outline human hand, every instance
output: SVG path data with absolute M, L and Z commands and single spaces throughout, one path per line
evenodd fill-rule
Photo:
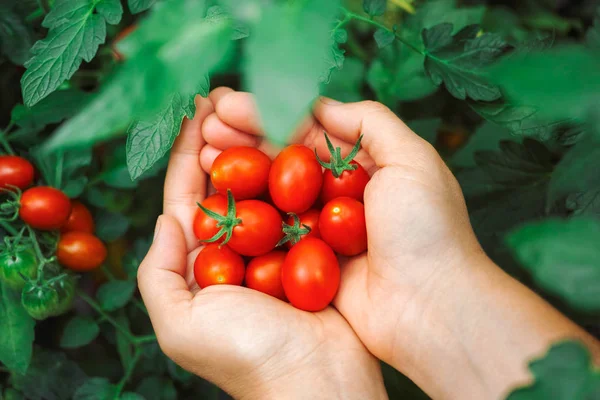
M 302 312 L 281 301 L 256 291 L 236 286 L 213 286 L 200 290 L 193 278 L 193 263 L 201 248 L 193 233 L 192 224 L 197 209 L 196 202 L 201 202 L 207 195 L 207 177 L 200 164 L 209 170 L 212 160 L 201 159 L 200 154 L 209 154 L 213 149 L 206 149 L 201 132 L 202 121 L 210 118 L 214 108 L 208 99 L 198 99 L 196 119 L 185 122 L 172 150 L 164 190 L 164 213 L 158 220 L 153 244 L 138 273 L 139 287 L 161 346 L 165 354 L 184 368 L 213 382 L 237 398 L 344 398 L 373 399 L 386 397 L 378 361 L 364 347 L 343 317 L 332 307 L 317 313 Z

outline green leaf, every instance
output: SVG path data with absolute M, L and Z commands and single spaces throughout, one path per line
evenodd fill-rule
M 131 299 L 136 288 L 136 285 L 134 281 L 126 281 L 114 280 L 116 281 L 111 281 L 104 284 L 99 288 L 96 295 L 101 306 L 106 311 L 114 311 L 126 305 Z
M 89 379 L 74 392 L 73 400 L 114 400 L 116 392 L 116 387 L 109 382 L 106 378 L 95 377 Z
M 470 136 L 469 141 L 455 153 L 452 156 L 449 161 L 451 165 L 461 167 L 473 167 L 476 165 L 474 156 L 476 152 L 486 150 L 495 150 L 501 141 L 515 139 L 511 136 L 511 132 L 493 123 L 488 122 L 480 126 L 474 134 Z
M 343 29 L 334 30 L 331 35 L 330 45 L 327 49 L 325 57 L 325 69 L 319 78 L 320 83 L 329 83 L 334 71 L 342 69 L 345 61 L 345 49 L 340 48 L 340 44 L 347 42 L 347 31 Z
M 92 186 L 86 189 L 85 196 L 86 201 L 90 204 L 111 213 L 123 213 L 131 207 L 133 200 L 133 196 L 131 196 L 131 192 L 111 189 L 112 188 L 104 188 L 100 189 L 96 187 Z M 101 218 L 96 218 L 96 225 L 101 222 Z M 103 228 L 109 232 L 113 231 L 109 228 Z
M 167 370 L 169 375 L 172 379 L 185 384 L 191 381 L 194 377 L 194 375 L 181 367 L 171 360 L 166 357 L 165 356 L 165 360 L 167 364 Z
M 136 388 L 136 392 L 142 394 L 146 400 L 173 400 L 177 399 L 177 393 L 172 381 L 171 381 L 160 376 L 148 376 L 142 380 Z
M 128 7 L 132 14 L 136 14 L 147 10 L 153 6 L 156 1 L 157 0 L 128 0 Z
M 36 161 L 36 164 L 40 169 L 47 184 L 56 188 L 63 190 L 67 196 L 73 198 L 77 197 L 83 192 L 88 181 L 84 170 L 91 164 L 92 158 L 92 150 L 91 148 L 65 152 L 60 151 L 53 153 L 46 152 L 44 148 L 37 148 L 32 153 Z
M 35 41 L 35 36 L 33 31 L 16 9 L 9 4 L 0 4 L 0 54 L 6 55 L 10 61 L 18 65 L 23 65 L 30 56 L 30 49 Z
M 131 392 L 124 392 L 119 398 L 119 400 L 147 400 L 145 397 L 137 393 Z
M 355 102 L 364 99 L 361 93 L 365 72 L 365 66 L 363 62 L 356 58 L 348 57 L 345 61 L 342 69 L 332 74 L 330 82 L 321 86 L 322 93 L 326 96 L 343 102 Z
M 582 343 L 574 341 L 565 341 L 552 346 L 544 357 L 530 362 L 529 368 L 535 377 L 535 382 L 531 385 L 515 390 L 508 396 L 506 400 L 544 400 L 548 399 L 557 400 L 590 400 L 598 398 L 597 395 L 600 391 L 600 377 L 592 363 L 589 350 Z
M 387 0 L 363 0 L 363 8 L 365 12 L 371 16 L 379 16 L 384 14 L 386 10 Z
M 500 88 L 488 81 L 483 69 L 496 60 L 501 54 L 506 45 L 499 35 L 488 33 L 477 36 L 478 28 L 471 26 L 464 28 L 452 37 L 453 26 L 450 24 L 445 23 L 437 25 L 430 29 L 423 29 L 423 40 L 426 48 L 425 69 L 435 85 L 445 84 L 447 90 L 455 97 L 463 100 L 468 97 L 474 100 L 492 101 L 501 97 Z
M 111 242 L 124 235 L 129 228 L 130 224 L 128 218 L 122 214 L 108 211 L 102 211 L 95 217 L 96 225 L 96 234 L 102 241 Z
M 127 369 L 132 361 L 133 359 L 133 352 L 132 345 L 129 338 L 123 334 L 120 330 L 116 330 L 116 346 L 123 368 Z M 123 309 L 117 313 L 115 318 L 118 323 L 130 330 L 129 321 Z
M 93 341 L 98 335 L 100 330 L 98 324 L 92 319 L 88 317 L 76 316 L 68 321 L 64 329 L 60 342 L 61 347 L 66 348 L 76 348 L 84 346 Z
M 592 216 L 600 219 L 600 182 L 599 180 L 597 187 L 585 192 L 581 192 L 573 193 L 567 196 L 565 204 L 568 210 L 572 211 L 573 215 L 581 215 Z
M 547 50 L 543 52 L 518 55 L 505 58 L 489 69 L 490 79 L 496 84 L 502 87 L 503 92 L 512 104 L 519 105 L 539 104 L 544 106 L 538 109 L 539 116 L 552 121 L 570 118 L 585 120 L 591 108 L 600 102 L 600 53 L 593 52 L 581 45 L 570 45 Z
M 418 135 L 433 145 L 435 143 L 438 131 L 443 121 L 439 118 L 430 118 L 428 119 L 424 119 L 414 120 L 407 122 L 407 124 L 411 130 L 412 130 Z
M 394 42 L 395 38 L 395 34 L 385 29 L 379 28 L 374 34 L 374 38 L 378 47 L 381 48 L 385 47 L 389 45 Z
M 594 19 L 593 26 L 587 31 L 585 39 L 588 46 L 597 50 L 600 49 L 600 6 L 597 10 L 596 15 Z
M 331 24 L 338 9 L 338 1 L 333 0 L 325 2 L 314 0 L 310 0 L 300 3 L 286 4 L 274 4 L 264 8 L 261 22 L 255 26 L 247 44 L 247 58 L 244 70 L 248 89 L 255 94 L 265 131 L 270 139 L 277 143 L 285 143 L 303 116 L 309 111 L 311 103 L 318 94 L 318 82 L 325 66 L 324 58 L 327 51 L 331 51 Z M 279 93 L 293 93 L 293 96 L 280 96 Z M 306 20 L 311 21 L 310 29 L 306 29 Z
M 17 389 L 23 392 L 26 398 L 30 400 L 69 399 L 73 399 L 73 395 L 75 391 L 87 378 L 85 374 L 76 363 L 68 359 L 64 353 L 36 348 L 32 360 L 31 364 L 24 375 L 18 375 L 16 374 L 11 376 L 11 384 Z
M 232 35 L 231 40 L 237 40 L 245 38 L 249 36 L 249 29 L 244 25 L 236 21 L 232 20 L 230 13 L 228 13 L 226 9 L 220 6 L 212 6 L 207 10 L 207 14 L 205 20 L 211 22 L 217 22 L 223 20 L 223 19 L 228 20 L 232 23 Z
M 55 4 L 44 20 L 42 26 L 49 28 L 48 37 L 35 43 L 31 50 L 33 57 L 24 65 L 28 68 L 21 80 L 24 103 L 28 106 L 32 106 L 55 90 L 75 73 L 83 60 L 90 62 L 95 55 L 99 45 L 104 43 L 106 35 L 106 23 L 116 24 L 120 21 L 122 13 L 121 5 L 119 0 L 56 0 Z
M 230 44 L 231 31 L 228 20 L 208 23 L 202 21 L 205 10 L 203 1 L 172 0 L 167 7 L 154 7 L 148 17 L 140 22 L 137 29 L 120 43 L 119 51 L 123 53 L 127 62 L 119 68 L 113 76 L 108 78 L 100 90 L 82 112 L 61 126 L 45 145 L 50 149 L 57 148 L 88 146 L 98 141 L 107 139 L 122 133 L 132 120 L 147 118 L 167 105 L 174 93 L 179 93 L 185 97 L 196 93 L 206 79 L 206 74 L 216 67 L 228 50 Z
M 600 237 L 600 222 L 595 219 L 583 217 L 575 217 L 570 220 L 558 220 L 550 219 L 540 222 L 526 225 L 508 235 L 507 242 L 520 262 L 531 274 L 537 285 L 554 294 L 559 296 L 574 308 L 586 312 L 600 312 L 600 248 L 598 244 Z
M 35 321 L 27 313 L 21 305 L 21 299 L 20 292 L 16 292 L 0 281 L 0 333 L 0 361 L 10 370 L 22 374 L 26 371 L 30 363 L 32 352 L 32 345 L 34 338 L 34 333 Z
M 152 236 L 147 238 L 138 238 L 134 243 L 133 247 L 133 251 L 128 252 L 125 257 L 123 261 L 123 267 L 128 277 L 135 279 L 137 275 L 137 271 L 142 261 L 146 255 L 149 249 L 152 242 Z

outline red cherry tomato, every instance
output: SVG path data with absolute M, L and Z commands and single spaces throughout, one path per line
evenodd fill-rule
M 68 197 L 61 191 L 52 187 L 38 186 L 27 190 L 21 195 L 19 214 L 23 221 L 32 227 L 41 230 L 55 230 L 61 228 L 68 220 L 71 210 L 71 203 Z
M 326 204 L 321 212 L 319 223 L 320 234 L 323 240 L 333 248 L 337 253 L 346 256 L 353 256 L 364 252 L 367 248 L 367 235 L 364 208 L 363 204 L 357 200 L 347 197 L 341 197 L 330 201 Z
M 217 226 L 217 221 L 210 217 L 199 208 L 197 209 L 193 224 L 193 230 L 196 237 L 200 240 L 208 240 L 218 233 L 219 229 Z M 227 211 L 227 198 L 220 194 L 215 194 L 206 198 L 202 203 L 203 206 L 221 215 L 225 215 Z
M 301 226 L 305 225 L 311 228 L 311 232 L 301 237 L 300 241 L 301 240 L 309 237 L 320 238 L 319 221 L 320 211 L 316 209 L 309 209 L 309 210 L 299 215 L 298 216 Z M 294 224 L 294 218 L 291 216 L 289 216 L 286 222 L 289 226 Z M 293 246 L 290 240 L 284 244 L 288 249 Z
M 92 215 L 88 208 L 83 204 L 76 200 L 72 202 L 72 206 L 70 215 L 65 225 L 61 228 L 61 232 L 66 233 L 66 232 L 75 231 L 86 232 L 91 234 L 94 233 L 95 227 Z
M 237 218 L 241 219 L 241 223 L 233 228 L 233 235 L 228 243 L 231 249 L 244 256 L 257 256 L 265 254 L 274 249 L 278 242 L 283 237 L 282 226 L 282 218 L 278 211 L 272 206 L 264 202 L 257 200 L 244 200 L 236 204 Z
M 222 194 L 226 194 L 229 188 L 237 201 L 254 198 L 262 194 L 267 190 L 271 161 L 269 157 L 258 149 L 251 147 L 239 146 L 230 148 L 224 151 L 215 159 L 211 168 L 211 180 L 215 188 Z
M 242 284 L 244 277 L 244 262 L 241 256 L 230 249 L 227 245 L 221 246 L 218 244 L 208 244 L 198 255 L 194 263 L 194 277 L 200 288 L 204 288 L 213 285 L 221 284 L 238 285 Z
M 312 150 L 302 145 L 292 145 L 283 149 L 273 162 L 269 177 L 269 189 L 271 197 L 275 205 L 281 210 L 287 212 L 302 213 L 309 209 L 317 199 L 321 190 L 323 179 L 322 169 Z
M 60 264 L 75 271 L 88 271 L 99 267 L 105 261 L 107 254 L 106 246 L 95 236 L 89 233 L 83 232 L 73 231 L 62 234 L 58 243 L 57 250 L 57 257 Z
M 337 292 L 340 281 L 340 270 L 338 261 L 333 251 L 324 241 L 314 238 L 307 238 L 294 245 L 286 256 L 282 270 L 282 282 L 287 298 L 294 307 L 307 311 L 320 311 L 329 305 Z
M 352 161 L 348 164 L 357 166 L 356 170 L 344 170 L 338 178 L 333 175 L 332 171 L 328 169 L 325 170 L 323 176 L 323 187 L 321 193 L 321 199 L 324 204 L 338 197 L 350 197 L 362 202 L 363 200 L 365 188 L 370 179 L 370 178 L 367 172 L 360 164 L 355 161 Z
M 252 259 L 249 263 L 246 270 L 245 281 L 247 287 L 272 296 L 284 301 L 287 301 L 281 280 L 281 271 L 286 255 L 284 251 L 273 251 L 263 255 Z
M 22 190 L 23 190 L 30 186 L 34 178 L 34 169 L 32 164 L 27 160 L 18 156 L 4 155 L 0 157 L 0 188 L 4 188 L 8 189 L 12 186 L 15 186 Z

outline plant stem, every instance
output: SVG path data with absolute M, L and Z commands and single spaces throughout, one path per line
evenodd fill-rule
M 146 308 L 142 302 L 135 298 L 132 299 L 134 305 L 141 311 L 145 314 L 148 315 L 148 312 Z
M 82 291 L 78 290 L 78 295 L 92 307 L 96 311 L 108 322 L 112 325 L 118 330 L 132 343 L 136 343 L 137 338 L 125 327 L 118 322 L 111 316 L 107 312 L 103 310 L 97 302 Z
M 147 343 L 154 342 L 157 340 L 156 335 L 152 334 L 151 335 L 137 336 L 135 340 L 135 344 L 142 344 Z
M 34 249 L 39 262 L 37 274 L 38 280 L 43 278 L 43 269 L 47 263 L 51 262 L 51 260 L 46 259 L 41 249 L 36 235 L 34 230 L 28 225 L 26 225 L 29 235 L 30 239 L 32 240 Z
M 136 366 L 138 361 L 142 354 L 140 347 L 136 347 L 134 355 L 131 361 L 127 367 L 124 375 L 117 385 L 115 393 L 115 398 L 119 398 L 120 395 L 124 387 L 130 379 L 133 372 Z
M 10 155 L 14 155 L 15 153 L 5 136 L 8 131 L 8 128 L 7 130 L 1 131 L 0 132 L 0 143 L 6 152 Z
M 13 236 L 17 236 L 18 235 L 18 231 L 13 227 L 7 221 L 3 220 L 0 219 L 0 226 L 11 235 Z

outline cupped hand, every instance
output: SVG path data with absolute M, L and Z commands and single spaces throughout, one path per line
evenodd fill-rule
M 196 202 L 201 202 L 206 197 L 208 184 L 206 171 L 213 162 L 205 157 L 216 149 L 205 144 L 201 130 L 202 124 L 215 119 L 211 100 L 198 98 L 196 116 L 193 121 L 186 120 L 172 150 L 164 190 L 164 212 L 157 222 L 154 241 L 138 272 L 138 283 L 160 345 L 166 355 L 186 369 L 213 382 L 237 398 L 385 398 L 385 392 L 378 361 L 369 353 L 343 317 L 333 307 L 317 313 L 303 312 L 286 303 L 256 291 L 236 286 L 213 286 L 200 290 L 193 279 L 193 262 L 201 248 L 192 231 L 192 223 L 197 209 Z M 244 140 L 233 136 L 232 143 Z M 222 132 L 224 141 L 230 132 Z

